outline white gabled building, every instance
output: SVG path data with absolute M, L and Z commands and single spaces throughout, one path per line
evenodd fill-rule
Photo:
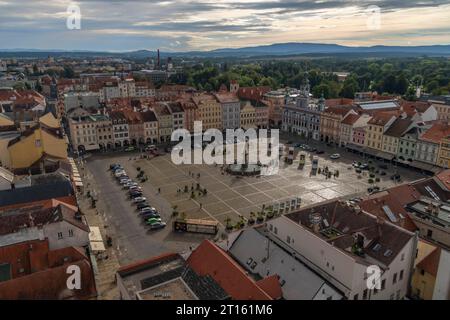
M 402 299 L 408 292 L 417 246 L 417 235 L 367 213 L 356 207 L 350 207 L 341 201 L 334 200 L 310 207 L 306 207 L 300 211 L 288 214 L 267 222 L 267 227 L 269 231 L 285 248 L 345 295 L 346 299 L 357 300 L 385 300 Z M 377 265 L 381 269 L 380 290 L 368 288 L 366 279 L 371 273 L 368 266 Z

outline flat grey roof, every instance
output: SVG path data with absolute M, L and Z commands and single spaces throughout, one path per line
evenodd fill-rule
M 342 299 L 343 295 L 331 286 L 322 278 L 294 257 L 265 236 L 257 229 L 251 228 L 243 231 L 228 250 L 231 256 L 235 259 L 248 271 L 263 278 L 273 275 L 279 275 L 282 286 L 283 298 L 290 300 L 323 300 L 329 298 L 336 300 Z

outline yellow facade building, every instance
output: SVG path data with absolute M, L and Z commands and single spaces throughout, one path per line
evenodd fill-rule
M 196 121 L 201 121 L 203 130 L 214 129 L 222 130 L 222 109 L 221 105 L 213 95 L 208 93 L 203 93 L 193 97 L 192 99 L 197 108 L 196 111 Z
M 8 143 L 7 150 L 9 157 L 9 163 L 5 164 L 7 168 L 13 171 L 22 170 L 26 170 L 32 167 L 40 167 L 43 162 L 47 159 L 51 159 L 55 160 L 67 158 L 67 141 L 59 129 L 58 130 L 47 128 L 41 125 L 38 125 L 26 131 L 19 136 Z
M 441 139 L 440 146 L 438 154 L 437 163 L 438 166 L 445 168 L 450 168 L 450 136 L 446 136 Z
M 246 101 L 241 104 L 240 119 L 240 127 L 244 129 L 256 128 L 256 119 L 257 121 L 256 114 L 256 110 L 254 106 L 248 101 Z

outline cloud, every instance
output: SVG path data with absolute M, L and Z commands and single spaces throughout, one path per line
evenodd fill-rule
M 379 0 L 375 1 L 337 0 L 203 0 L 199 1 L 185 0 L 148 1 L 144 0 L 80 0 L 76 1 L 62 0 L 47 1 L 37 0 L 0 0 L 0 48 L 17 48 L 114 50 L 153 49 L 157 46 L 171 50 L 198 50 L 286 42 L 330 42 L 349 45 L 372 45 L 385 43 L 403 45 L 410 43 L 419 44 L 435 44 L 450 43 L 450 1 L 438 0 Z M 67 6 L 72 3 L 80 5 L 82 16 L 82 30 L 66 30 Z M 367 30 L 367 10 L 370 5 L 377 5 L 381 11 L 381 30 Z

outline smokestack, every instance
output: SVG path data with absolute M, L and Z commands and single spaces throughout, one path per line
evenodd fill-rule
M 157 53 L 157 67 L 159 71 L 160 68 L 160 51 L 158 48 Z

